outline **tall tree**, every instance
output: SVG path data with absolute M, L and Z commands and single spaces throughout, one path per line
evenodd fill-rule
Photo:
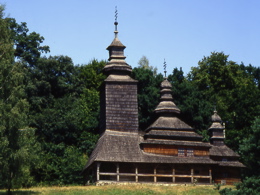
M 153 113 L 155 108 L 158 104 L 159 103 L 160 91 L 160 84 L 163 80 L 163 76 L 161 74 L 155 75 L 154 74 L 152 70 L 143 68 L 144 67 L 139 67 L 141 68 L 134 68 L 132 73 L 132 77 L 137 80 L 138 80 L 138 98 L 139 120 L 139 126 L 141 130 L 145 130 L 151 123 L 154 119 L 154 117 L 155 117 Z
M 49 46 L 43 46 L 40 44 L 44 42 L 44 37 L 39 34 L 35 32 L 33 32 L 29 33 L 29 30 L 26 23 L 24 21 L 20 24 L 18 24 L 14 18 L 6 18 L 7 23 L 10 30 L 12 40 L 13 40 L 15 51 L 14 49 L 14 54 L 17 58 L 25 60 L 30 66 L 33 66 L 41 56 L 41 53 L 46 53 L 50 51 Z
M 80 184 L 82 180 L 79 174 L 86 161 L 88 156 L 92 151 L 96 142 L 98 137 L 99 99 L 99 87 L 104 79 L 102 72 L 105 62 L 103 61 L 99 62 L 95 59 L 86 65 L 74 66 L 72 60 L 66 56 L 52 56 L 48 58 L 39 58 L 34 67 L 27 67 L 28 71 L 27 78 L 28 82 L 26 90 L 30 104 L 30 123 L 32 127 L 36 128 L 37 135 L 39 136 L 44 152 L 42 156 L 43 162 L 43 166 L 39 167 L 35 172 L 35 176 L 38 181 L 49 185 Z
M 198 87 L 191 82 L 185 77 L 183 72 L 181 68 L 180 69 L 174 68 L 172 74 L 169 75 L 168 78 L 172 85 L 173 96 L 175 104 L 181 109 L 180 118 L 200 132 L 207 129 L 209 124 L 209 117 L 212 113 L 213 109 L 213 105 L 210 105 L 210 103 L 204 99 L 203 95 L 200 91 L 199 93 Z
M 193 67 L 191 72 L 189 73 L 188 78 L 198 90 L 205 100 L 209 102 L 213 105 L 216 104 L 219 113 L 226 124 L 227 132 L 226 130 L 227 136 L 226 143 L 237 151 L 239 142 L 244 136 L 254 117 L 258 116 L 260 113 L 260 108 L 259 91 L 251 74 L 239 65 L 232 61 L 228 61 L 228 55 L 226 55 L 222 52 L 213 52 L 209 57 L 205 57 L 201 60 L 198 67 Z
M 80 142 L 82 143 L 80 147 L 82 150 L 86 151 L 89 156 L 93 150 L 98 137 L 99 116 L 100 108 L 100 88 L 105 78 L 105 76 L 102 71 L 106 63 L 105 61 L 100 61 L 93 59 L 89 64 L 78 67 L 80 72 L 79 77 L 83 87 L 80 100 L 81 109 L 83 113 L 84 119 L 82 122 L 83 127 L 84 130 L 80 137 Z
M 260 137 L 260 117 L 256 117 L 249 130 L 247 135 L 243 135 L 245 136 L 243 140 L 241 140 L 241 143 L 239 149 L 239 154 L 240 152 L 242 162 L 246 165 L 246 167 L 243 171 L 243 182 L 241 183 L 236 184 L 236 190 L 232 190 L 231 188 L 225 188 L 219 192 L 221 193 L 219 194 L 228 195 L 234 195 L 255 194 L 259 194 L 260 192 Z
M 241 157 L 247 168 L 246 175 L 249 176 L 256 175 L 254 176 L 259 176 L 260 174 L 260 127 L 260 117 L 257 117 L 254 121 L 249 130 L 248 135 L 245 135 L 245 137 L 241 142 L 240 147 L 240 151 Z
M 150 66 L 149 60 L 146 56 L 142 56 L 138 62 L 138 64 L 139 66 L 137 67 L 147 69 L 152 71 L 155 77 L 157 74 L 157 68 L 151 65 Z
M 10 31 L 8 28 L 8 24 L 5 18 L 3 18 L 4 7 L 0 5 L 0 17 L 0 29 L 1 33 L 0 38 L 0 108 L 0 160 L 0 179 L 1 181 L 0 186 L 8 189 L 9 194 L 12 188 L 21 186 L 22 185 L 29 185 L 30 175 L 30 163 L 35 159 L 34 155 L 36 151 L 32 149 L 35 145 L 34 137 L 34 133 L 27 128 L 27 123 L 28 103 L 25 98 L 24 87 L 24 70 L 22 64 L 14 62 L 14 55 L 12 41 L 10 35 Z

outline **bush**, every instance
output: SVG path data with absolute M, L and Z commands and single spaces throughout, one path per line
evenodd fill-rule
M 238 190 L 233 190 L 229 188 L 224 188 L 224 189 L 219 191 L 220 194 L 223 195 L 255 195 L 260 194 L 260 177 L 258 176 L 255 176 L 247 178 L 241 183 L 236 184 L 236 189 Z

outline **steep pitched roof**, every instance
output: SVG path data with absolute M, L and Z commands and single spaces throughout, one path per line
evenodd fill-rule
M 238 161 L 227 161 L 225 162 L 219 162 L 218 164 L 219 166 L 230 167 L 239 167 L 243 168 L 246 166 L 244 165 Z
M 223 146 L 212 146 L 210 149 L 210 156 L 226 157 L 238 157 L 240 156 L 227 146 L 225 145 L 221 145 Z
M 182 140 L 178 141 L 174 140 L 169 140 L 153 139 L 148 139 L 144 141 L 140 144 L 155 144 L 166 145 L 183 146 L 195 146 L 195 147 L 197 146 L 209 148 L 212 146 L 209 143 L 200 141 L 186 141 Z
M 86 168 L 95 161 L 101 161 L 122 162 L 138 162 L 142 161 L 141 158 L 141 152 L 139 146 L 139 135 L 136 133 L 119 132 L 106 130 L 101 137 L 100 137 L 94 150 L 92 153 L 86 166 Z
M 171 83 L 165 78 L 161 85 L 161 95 L 160 102 L 154 111 L 159 115 L 156 121 L 146 129 L 146 133 L 144 136 L 145 140 L 140 144 L 152 144 L 182 146 L 196 146 L 209 148 L 211 144 L 202 142 L 203 137 L 197 134 L 192 127 L 187 124 L 178 117 L 180 110 L 173 101 L 171 86 L 172 87 Z
M 181 120 L 177 117 L 173 116 L 161 116 L 150 126 L 146 129 L 146 132 L 151 130 L 152 129 L 170 129 L 179 130 L 183 129 L 184 130 L 188 130 L 193 131 L 193 128 L 191 127 L 187 124 Z
M 159 136 L 159 137 L 163 139 L 166 135 L 168 138 L 169 139 L 177 140 L 180 139 L 185 139 L 183 140 L 192 139 L 198 141 L 200 141 L 203 137 L 192 131 L 174 131 L 166 129 L 164 130 L 160 130 L 156 129 L 158 130 L 152 130 L 147 133 L 146 136 L 149 136 L 151 138 Z
M 97 144 L 88 161 L 84 169 L 84 170 L 88 168 L 93 162 L 118 162 L 141 163 L 173 163 L 196 164 L 217 164 L 214 161 L 207 157 L 201 158 L 182 158 L 174 156 L 163 155 L 159 155 L 143 152 L 140 147 L 140 141 L 142 138 L 136 133 L 131 133 L 111 131 L 106 130 L 99 139 Z

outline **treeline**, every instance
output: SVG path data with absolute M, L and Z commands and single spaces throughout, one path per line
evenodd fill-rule
M 0 16 L 0 116 L 0 187 L 9 189 L 39 185 L 55 185 L 82 184 L 83 180 L 80 174 L 98 139 L 99 107 L 99 100 L 100 86 L 105 78 L 101 71 L 107 62 L 94 59 L 88 64 L 74 65 L 72 59 L 66 56 L 54 56 L 46 57 L 42 55 L 49 52 L 51 48 L 42 45 L 44 38 L 35 32 L 30 32 L 25 22 L 18 24 L 14 18 L 5 18 L 4 13 L 4 7 L 1 5 Z M 260 147 L 259 149 L 260 123 L 260 68 L 250 65 L 238 64 L 229 60 L 227 55 L 222 52 L 214 52 L 209 56 L 203 58 L 186 76 L 181 69 L 175 68 L 168 77 L 173 86 L 173 93 L 174 101 L 181 110 L 181 118 L 204 136 L 205 141 L 209 140 L 207 130 L 211 123 L 209 119 L 215 107 L 225 123 L 226 129 L 226 144 L 241 155 L 241 160 L 248 167 L 244 172 L 244 178 L 249 177 L 255 181 L 260 181 L 259 177 Z M 160 93 L 160 84 L 163 79 L 163 75 L 157 73 L 154 67 L 147 65 L 134 68 L 131 76 L 138 81 L 138 100 L 140 131 L 148 127 L 155 118 L 153 111 L 159 101 Z

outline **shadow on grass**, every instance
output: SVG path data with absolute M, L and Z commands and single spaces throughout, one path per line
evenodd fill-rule
M 40 194 L 40 192 L 30 191 L 32 190 L 21 190 L 23 191 L 19 190 L 15 190 L 11 192 L 11 195 L 29 195 Z M 2 191 L 1 190 L 0 195 L 7 195 L 9 194 L 5 191 L 6 192 Z

